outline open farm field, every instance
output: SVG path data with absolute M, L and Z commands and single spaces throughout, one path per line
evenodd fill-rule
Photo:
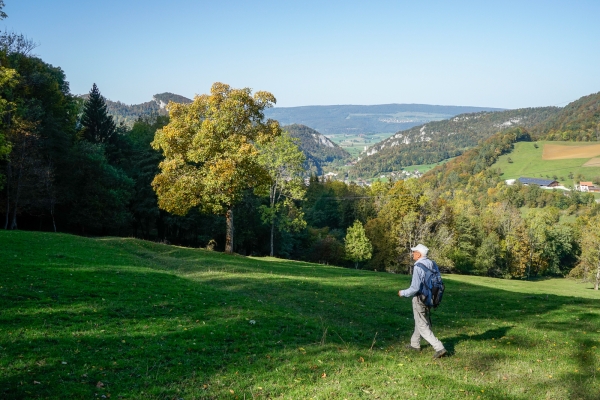
M 414 398 L 419 399 L 597 399 L 600 392 L 600 295 L 588 285 L 562 279 L 518 281 L 454 275 L 445 275 L 447 288 L 443 303 L 433 316 L 434 332 L 445 344 L 451 356 L 433 362 L 431 346 L 418 353 L 403 349 L 414 329 L 410 299 L 399 298 L 396 292 L 409 286 L 409 276 L 348 269 L 270 258 L 250 258 L 121 238 L 91 239 L 62 234 L 0 231 L 0 398 L 7 399 L 376 399 Z
M 545 160 L 579 159 L 586 158 L 595 157 L 600 155 L 600 144 L 588 144 L 568 145 L 561 145 L 546 143 L 543 147 L 542 159 Z
M 600 165 L 596 166 L 594 161 L 600 153 L 600 143 L 596 142 L 585 143 L 581 142 L 560 142 L 541 141 L 537 142 L 518 142 L 511 153 L 500 156 L 492 168 L 499 168 L 503 173 L 503 179 L 515 179 L 521 177 L 526 177 L 556 179 L 565 186 L 574 185 L 574 178 L 580 175 L 584 181 L 591 181 L 600 176 Z

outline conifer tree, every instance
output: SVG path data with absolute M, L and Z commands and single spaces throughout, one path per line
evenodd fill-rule
M 94 143 L 109 143 L 116 131 L 116 125 L 112 117 L 108 113 L 105 99 L 101 94 L 95 82 L 90 90 L 88 99 L 85 101 L 83 113 L 81 121 L 83 136 L 87 141 Z
M 366 235 L 365 231 L 361 222 L 356 220 L 352 226 L 348 228 L 346 237 L 345 238 L 345 247 L 346 257 L 350 260 L 355 262 L 355 268 L 358 268 L 358 262 L 369 260 L 372 256 L 373 247 Z
M 3 10 L 4 6 L 5 8 L 4 0 L 0 0 L 0 20 L 2 20 L 8 17 L 8 16 Z

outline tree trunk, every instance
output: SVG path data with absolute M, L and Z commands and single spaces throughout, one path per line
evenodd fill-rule
M 274 218 L 271 222 L 270 244 L 270 256 L 273 257 L 274 255 L 274 237 L 275 223 Z
M 594 290 L 598 290 L 598 284 L 600 284 L 600 263 L 598 263 L 598 270 L 596 272 L 596 282 L 594 282 Z
M 227 225 L 226 236 L 225 253 L 229 254 L 233 254 L 233 241 L 234 231 L 233 212 L 232 208 L 227 209 L 226 217 L 226 221 Z
M 270 218 L 271 216 L 271 226 L 270 247 L 270 256 L 273 257 L 274 255 L 274 239 L 275 221 L 274 208 L 276 197 L 277 185 L 275 184 L 271 186 L 270 191 L 270 203 L 271 213 Z
M 54 213 L 54 205 L 52 202 L 50 210 L 52 219 L 53 227 L 55 233 L 57 232 L 55 220 Z
M 13 212 L 12 220 L 10 228 L 10 230 L 16 230 L 17 228 L 17 212 L 21 189 L 21 181 L 23 169 L 22 165 L 21 165 L 17 179 L 16 186 L 15 191 L 16 189 L 15 196 Z
M 530 254 L 528 266 L 527 275 L 527 280 L 529 280 L 531 267 L 533 256 L 533 245 L 530 250 Z
M 9 217 L 10 213 L 10 180 L 12 177 L 11 165 L 9 161 L 7 164 L 6 185 L 6 208 L 5 221 L 4 230 L 8 230 Z

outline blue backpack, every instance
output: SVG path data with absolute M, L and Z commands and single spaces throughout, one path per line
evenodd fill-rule
M 445 287 L 438 266 L 432 260 L 434 268 L 433 270 L 420 263 L 415 264 L 415 266 L 421 267 L 425 273 L 424 279 L 421 285 L 420 293 L 420 297 L 424 304 L 429 307 L 437 308 L 441 302 Z

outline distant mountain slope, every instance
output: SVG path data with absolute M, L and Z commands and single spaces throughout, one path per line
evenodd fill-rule
M 548 140 L 600 141 L 600 92 L 581 98 L 567 105 L 550 118 L 536 126 L 532 131 L 533 136 Z
M 459 114 L 483 111 L 499 111 L 503 109 L 480 107 L 446 106 L 416 104 L 385 104 L 381 105 L 344 105 L 324 106 L 278 107 L 265 110 L 265 116 L 279 121 L 282 125 L 295 124 L 301 124 L 309 126 L 326 135 L 335 134 L 370 133 L 387 133 L 407 129 L 427 122 L 446 119 Z
M 496 112 L 483 112 L 462 114 L 447 120 L 430 122 L 398 133 L 368 149 L 366 155 L 362 157 L 352 171 L 353 176 L 374 176 L 382 172 L 398 171 L 404 166 L 435 163 L 462 154 L 465 150 L 476 146 L 480 140 L 485 139 L 500 131 L 514 127 L 521 127 L 530 128 L 546 120 L 557 113 L 561 109 L 556 107 L 546 107 L 542 108 L 529 108 Z
M 154 114 L 163 115 L 167 115 L 166 106 L 170 101 L 181 103 L 189 103 L 193 101 L 177 94 L 167 92 L 154 95 L 152 100 L 144 103 L 133 105 L 127 105 L 119 101 L 113 101 L 106 99 L 106 102 L 109 115 L 113 116 L 114 120 L 118 125 L 122 122 L 130 126 L 141 116 L 145 116 Z M 82 95 L 79 97 L 86 99 L 88 95 Z
M 322 174 L 322 167 L 326 164 L 338 161 L 344 161 L 350 158 L 350 154 L 339 146 L 317 131 L 304 125 L 296 124 L 283 126 L 282 129 L 289 132 L 291 137 L 299 139 L 299 147 L 305 155 L 307 160 L 307 168 L 319 174 Z

